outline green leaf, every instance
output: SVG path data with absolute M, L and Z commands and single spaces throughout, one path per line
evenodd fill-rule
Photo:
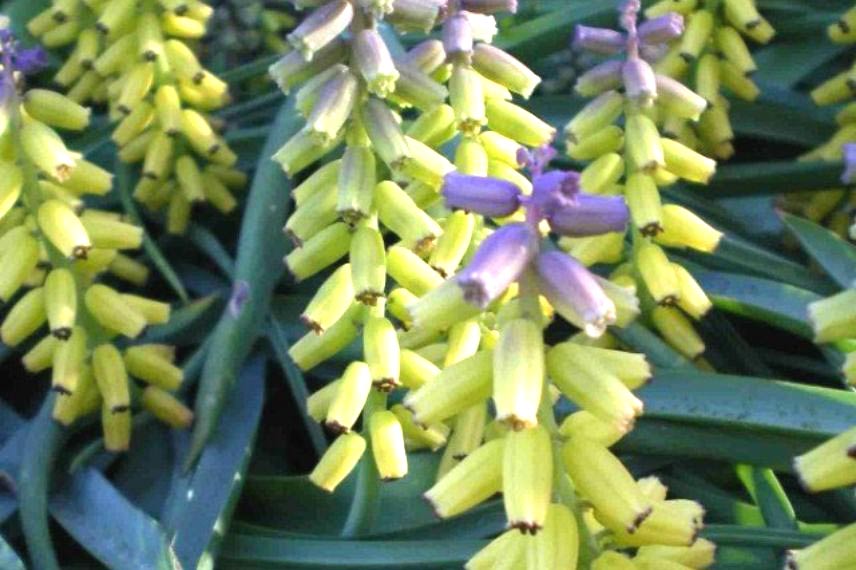
M 823 64 L 835 58 L 847 49 L 843 46 L 835 44 L 828 41 L 818 41 L 818 36 L 812 35 L 808 37 L 793 39 L 787 43 L 775 41 L 754 53 L 753 56 L 758 67 L 755 77 L 762 85 L 762 89 L 765 89 L 764 83 L 771 83 L 783 87 L 792 87 Z
M 288 138 L 300 128 L 301 119 L 290 102 L 282 106 L 259 159 L 242 222 L 237 252 L 234 276 L 236 283 L 243 282 L 247 289 L 246 300 L 235 316 L 227 308 L 213 333 L 209 355 L 204 366 L 196 402 L 196 416 L 191 447 L 185 465 L 188 469 L 196 460 L 216 428 L 226 397 L 230 392 L 239 368 L 249 353 L 268 311 L 272 292 L 284 269 L 282 259 L 288 247 L 287 241 L 281 230 L 287 216 L 290 202 L 286 198 L 290 182 L 281 169 L 270 157 Z
M 643 416 L 637 420 L 636 427 L 615 446 L 618 451 L 628 453 L 722 461 L 732 463 L 749 463 L 784 471 L 790 470 L 793 458 L 819 444 L 828 438 L 787 433 L 766 426 L 742 427 L 738 425 L 724 426 L 691 423 L 691 417 L 678 420 L 662 420 Z
M 476 552 L 486 545 L 486 541 L 460 540 L 370 541 L 311 540 L 234 534 L 227 536 L 218 567 L 225 569 L 255 570 L 265 568 L 314 569 L 328 568 L 332 570 L 364 570 L 401 569 L 444 570 L 450 568 L 460 568 Z
M 803 548 L 817 541 L 820 536 L 803 532 L 781 529 L 760 528 L 731 525 L 707 525 L 700 535 L 718 544 L 734 546 L 749 546 L 753 547 L 764 546 L 779 548 Z
M 313 534 L 331 537 L 337 537 L 347 518 L 354 496 L 357 476 L 353 472 L 333 494 L 324 492 L 311 484 L 305 476 L 251 476 L 247 482 L 237 516 L 238 520 L 279 529 L 292 533 Z M 423 453 L 412 453 L 408 455 L 409 471 L 408 476 L 397 481 L 383 483 L 380 488 L 379 509 L 385 515 L 378 519 L 373 530 L 374 535 L 412 531 L 420 527 L 437 523 L 438 519 L 421 496 L 435 481 L 439 458 L 437 454 Z M 293 513 L 302 513 L 297 518 Z
M 802 246 L 807 252 L 824 270 L 831 277 L 843 288 L 853 287 L 856 282 L 856 247 L 842 239 L 837 235 L 812 221 L 789 214 L 782 214 L 783 220 L 800 242 Z
M 707 188 L 713 196 L 733 196 L 810 191 L 819 191 L 840 185 L 841 165 L 837 163 L 831 163 L 819 161 L 777 161 L 728 164 L 720 167 Z
M 2 536 L 0 536 L 0 568 L 7 570 L 27 570 L 23 562 L 16 552 Z
M 711 254 L 703 254 L 687 251 L 685 255 L 696 262 L 727 271 L 739 270 L 740 272 L 776 280 L 801 288 L 821 293 L 830 293 L 838 289 L 823 276 L 814 274 L 801 265 L 744 239 L 726 234 L 721 240 L 718 248 Z
M 229 523 L 231 515 L 243 485 L 261 415 L 264 399 L 265 365 L 263 357 L 255 357 L 246 364 L 224 410 L 221 418 L 223 429 L 218 429 L 202 454 L 195 468 L 188 474 L 174 478 L 171 493 L 164 508 L 163 525 L 173 537 L 171 543 L 179 562 L 183 568 L 196 568 L 212 564 Z
M 267 73 L 268 68 L 280 58 L 280 55 L 268 55 L 234 68 L 224 71 L 219 75 L 222 80 L 232 84 L 238 83 L 244 80 Z
M 116 178 L 117 193 L 126 214 L 133 223 L 143 228 L 143 249 L 153 264 L 180 299 L 185 302 L 189 299 L 187 292 L 170 263 L 159 247 L 151 238 L 134 204 L 131 194 L 131 167 L 117 158 L 114 162 L 114 171 Z
M 757 467 L 750 465 L 742 464 L 735 467 L 738 477 L 750 495 L 761 510 L 766 526 L 773 528 L 790 529 L 794 530 L 798 528 L 795 511 L 783 487 L 771 469 Z
M 308 436 L 317 458 L 321 457 L 327 448 L 327 440 L 320 425 L 307 414 L 306 404 L 309 393 L 303 374 L 288 354 L 289 344 L 285 332 L 277 319 L 269 317 L 267 333 L 269 342 L 285 378 L 287 386 L 300 413 L 300 417 Z
M 172 312 L 169 322 L 164 324 L 150 327 L 146 330 L 141 340 L 148 342 L 155 342 L 182 345 L 187 344 L 187 338 L 190 333 L 201 327 L 209 330 L 210 321 L 215 314 L 217 309 L 222 305 L 220 295 L 211 295 L 198 299 Z
M 51 513 L 64 528 L 91 554 L 110 568 L 143 568 L 155 570 L 173 570 L 178 567 L 172 562 L 173 556 L 163 530 L 157 522 L 131 504 L 97 471 L 90 468 L 68 478 L 62 488 L 51 500 Z
M 779 549 L 747 546 L 743 547 L 723 546 L 718 546 L 716 552 L 716 561 L 710 570 L 737 570 L 778 569 L 781 565 Z
M 635 350 L 644 353 L 653 366 L 664 369 L 683 368 L 694 369 L 690 361 L 669 346 L 654 333 L 638 322 L 635 322 L 624 328 L 614 327 L 610 328 L 610 333 Z
M 205 227 L 194 223 L 190 223 L 186 236 L 195 246 L 211 260 L 226 277 L 231 277 L 234 272 L 234 261 L 215 235 Z
M 645 403 L 645 418 L 685 422 L 704 426 L 772 431 L 821 439 L 835 435 L 851 427 L 856 416 L 856 393 L 769 379 L 679 370 L 662 370 L 657 372 L 651 382 L 638 391 L 639 396 Z
M 807 319 L 807 308 L 808 304 L 821 298 L 819 295 L 793 286 L 761 278 L 722 272 L 696 271 L 694 275 L 713 302 L 716 307 L 725 311 L 764 322 L 808 339 L 813 339 L 813 331 Z

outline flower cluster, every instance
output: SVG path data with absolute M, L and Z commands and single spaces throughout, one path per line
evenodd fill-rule
M 139 4 L 132 0 L 91 3 L 58 0 L 28 23 L 28 30 L 48 47 L 75 45 L 54 78 L 74 102 L 108 103 L 112 120 L 117 123 L 111 139 L 120 147 L 119 158 L 127 163 L 142 163 L 141 175 L 134 192 L 134 197 L 154 211 L 166 207 L 166 228 L 171 233 L 184 233 L 194 203 L 208 202 L 225 214 L 235 208 L 236 202 L 232 192 L 245 184 L 245 175 L 233 168 L 237 158 L 217 130 L 221 125 L 207 113 L 221 107 L 229 101 L 227 84 L 201 66 L 188 42 L 203 37 L 213 9 L 202 1 L 166 0 Z
M 712 252 L 717 246 L 722 235 L 689 210 L 674 204 L 662 204 L 658 187 L 669 185 L 681 179 L 695 183 L 706 183 L 715 172 L 716 163 L 678 140 L 662 134 L 658 124 L 664 125 L 672 119 L 698 121 L 708 105 L 706 100 L 679 82 L 655 71 L 646 59 L 661 52 L 665 45 L 678 39 L 683 29 L 681 16 L 666 14 L 636 26 L 639 2 L 631 1 L 623 5 L 620 21 L 626 33 L 600 28 L 577 27 L 576 41 L 579 48 L 616 54 L 624 53 L 624 57 L 605 61 L 579 77 L 575 88 L 580 94 L 594 98 L 565 127 L 568 156 L 579 161 L 592 161 L 581 174 L 580 185 L 585 192 L 597 195 L 625 195 L 634 228 L 632 257 L 617 268 L 613 276 L 621 283 L 638 287 L 643 306 L 655 327 L 672 346 L 691 359 L 704 352 L 704 344 L 687 317 L 699 320 L 712 306 L 699 285 L 685 268 L 667 258 L 664 247 Z M 622 261 L 624 234 L 614 233 L 596 237 L 562 239 L 561 246 L 588 264 Z
M 853 101 L 856 76 L 852 68 L 841 72 L 816 87 L 811 93 L 812 100 L 820 107 L 848 103 L 836 114 L 837 131 L 823 144 L 800 157 L 800 160 L 821 160 L 829 162 L 844 162 L 845 168 L 840 187 L 787 195 L 782 201 L 782 207 L 828 227 L 843 238 L 856 240 L 856 193 L 852 188 L 856 180 L 856 130 L 856 101 Z M 856 6 L 828 28 L 828 35 L 833 42 L 841 44 L 856 44 L 854 29 L 856 25 Z
M 553 152 L 539 149 L 553 138 L 554 129 L 512 102 L 512 92 L 528 98 L 540 80 L 517 60 L 488 44 L 496 30 L 492 13 L 513 8 L 513 2 L 465 0 L 450 7 L 440 3 L 331 1 L 318 6 L 287 38 L 293 49 L 270 69 L 284 91 L 303 83 L 293 100 L 308 122 L 274 157 L 292 177 L 344 145 L 343 157 L 327 161 L 293 190 L 297 207 L 284 228 L 296 246 L 285 261 L 296 279 L 308 279 L 348 256 L 323 282 L 301 316 L 310 331 L 289 349 L 298 367 L 309 370 L 361 338 L 363 359 L 349 363 L 340 377 L 309 397 L 308 413 L 338 436 L 310 475 L 311 482 L 331 492 L 359 465 L 369 447 L 378 475 L 386 481 L 407 475 L 407 450 L 444 448 L 436 485 L 425 494 L 440 517 L 454 516 L 502 491 L 511 528 L 522 530 L 548 568 L 572 563 L 590 530 L 623 545 L 667 545 L 690 550 L 701 523 L 701 508 L 692 503 L 649 497 L 608 448 L 630 430 L 643 405 L 632 392 L 651 376 L 645 357 L 620 350 L 605 328 L 630 322 L 640 310 L 632 289 L 594 275 L 571 256 L 552 247 L 547 236 L 554 234 L 578 240 L 623 233 L 630 215 L 622 197 L 580 192 L 578 173 L 544 170 Z M 395 59 L 377 27 L 381 17 L 399 30 L 430 30 L 442 18 L 442 40 L 426 40 Z M 543 330 L 557 313 L 583 332 L 553 347 L 544 344 Z M 551 405 L 562 393 L 580 408 L 558 427 Z M 601 522 L 582 522 L 582 511 L 568 474 Z M 400 404 L 385 394 L 403 388 L 406 392 Z M 443 145 L 455 156 L 453 164 L 437 150 Z M 504 558 L 512 553 L 488 547 Z M 528 166 L 532 180 L 519 172 Z
M 39 89 L 23 90 L 23 76 L 41 66 L 46 59 L 41 51 L 20 49 L 10 31 L 0 29 L 0 192 L 0 300 L 10 304 L 0 327 L 3 344 L 15 348 L 46 328 L 43 338 L 29 345 L 22 362 L 28 371 L 35 373 L 52 368 L 52 385 L 57 394 L 53 415 L 63 425 L 100 409 L 107 449 L 121 451 L 128 447 L 131 429 L 131 407 L 134 400 L 171 425 L 187 427 L 193 414 L 170 394 L 182 382 L 182 371 L 173 364 L 173 348 L 157 344 L 139 344 L 121 350 L 114 344 L 119 338 L 136 339 L 147 325 L 167 322 L 171 311 L 168 304 L 119 291 L 98 281 L 106 272 L 139 286 L 147 279 L 147 268 L 122 252 L 140 247 L 143 231 L 115 213 L 86 207 L 83 200 L 86 195 L 104 195 L 111 189 L 111 174 L 67 148 L 56 129 L 81 130 L 88 125 L 90 111 L 60 93 Z M 129 381 L 129 375 L 147 384 L 143 391 Z
M 676 15 L 682 16 L 686 22 L 686 29 L 680 40 L 671 44 L 665 54 L 653 65 L 657 72 L 678 80 L 691 75 L 695 81 L 695 89 L 707 102 L 708 106 L 697 121 L 674 116 L 664 123 L 664 130 L 683 143 L 712 157 L 723 160 L 733 156 L 733 133 L 728 114 L 729 102 L 721 93 L 723 87 L 734 96 L 745 101 L 754 101 L 760 93 L 758 86 L 749 77 L 757 68 L 744 37 L 764 45 L 773 38 L 775 31 L 768 21 L 758 12 L 754 0 L 725 0 L 713 2 L 680 1 L 663 0 L 646 9 L 645 14 L 652 22 L 667 18 L 677 25 Z

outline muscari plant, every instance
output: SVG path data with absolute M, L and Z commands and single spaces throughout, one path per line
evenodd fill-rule
M 553 130 L 508 101 L 508 89 L 528 97 L 538 80 L 515 59 L 473 38 L 489 39 L 479 28 L 493 28 L 489 16 L 464 10 L 447 14 L 441 41 L 427 40 L 394 62 L 374 23 L 385 12 L 373 3 L 328 2 L 314 11 L 288 38 L 295 49 L 270 69 L 284 89 L 313 74 L 295 98 L 308 124 L 273 157 L 291 177 L 345 141 L 344 157 L 326 163 L 294 190 L 297 208 L 285 228 L 297 246 L 285 261 L 297 279 L 309 278 L 347 254 L 350 260 L 326 279 L 301 317 L 310 330 L 289 352 L 300 368 L 311 369 L 362 336 L 364 360 L 349 363 L 342 376 L 311 396 L 308 413 L 339 435 L 309 477 L 317 485 L 332 492 L 358 464 L 370 445 L 376 476 L 389 481 L 407 474 L 407 449 L 445 447 L 436 485 L 425 494 L 441 518 L 459 514 L 502 491 L 511 530 L 470 561 L 471 567 L 490 567 L 497 559 L 536 567 L 573 566 L 579 554 L 590 562 L 604 543 L 693 548 L 704 511 L 693 501 L 665 501 L 665 488 L 654 480 L 638 484 L 607 448 L 630 430 L 643 405 L 630 391 L 644 383 L 651 371 L 642 356 L 590 345 L 581 338 L 602 336 L 610 323 L 628 324 L 639 310 L 633 289 L 592 275 L 581 263 L 542 239 L 552 232 L 581 239 L 606 233 L 622 234 L 629 215 L 622 197 L 581 193 L 577 173 L 545 170 L 553 153 L 545 148 L 529 152 L 522 146 L 539 147 L 552 138 Z M 542 335 L 554 312 L 584 332 L 570 341 L 546 348 Z M 448 83 L 449 106 L 441 83 L 420 76 L 430 100 L 412 101 L 414 73 L 407 62 L 430 59 L 423 72 Z M 562 393 L 582 408 L 559 427 L 552 412 L 553 393 Z M 430 147 L 445 143 L 458 134 L 454 166 Z M 577 492 L 593 503 L 596 522 L 585 523 Z M 500 2 L 468 5 L 461 7 L 491 11 L 509 7 Z M 399 386 L 408 389 L 401 402 L 389 406 Z M 656 552 L 639 555 L 643 563 L 658 564 Z M 623 19 L 635 21 L 637 6 L 630 4 Z M 383 231 L 387 228 L 395 237 L 386 252 Z M 427 31 L 437 16 L 435 10 L 421 23 Z M 397 283 L 387 296 L 386 273 Z M 423 113 L 408 121 L 408 105 Z M 712 544 L 696 547 L 710 559 Z M 495 418 L 491 422 L 487 402 L 492 396 Z M 528 166 L 531 182 L 516 171 Z M 350 27 L 350 43 L 338 36 Z M 353 429 L 362 416 L 362 434 Z M 638 41 L 631 25 L 629 42 Z
M 697 358 L 704 350 L 704 343 L 693 327 L 691 319 L 701 319 L 712 306 L 699 284 L 683 266 L 668 259 L 665 248 L 688 249 L 709 253 L 717 248 L 722 234 L 684 206 L 662 203 L 659 188 L 682 180 L 705 184 L 715 172 L 716 163 L 668 134 L 663 126 L 673 119 L 698 121 L 709 104 L 705 99 L 676 80 L 656 72 L 647 58 L 660 52 L 664 44 L 677 43 L 683 31 L 682 18 L 675 14 L 666 14 L 636 26 L 638 3 L 628 3 L 620 18 L 624 33 L 603 28 L 577 27 L 575 41 L 577 48 L 620 55 L 596 66 L 579 77 L 575 89 L 581 95 L 594 98 L 565 127 L 567 154 L 573 160 L 591 162 L 582 172 L 580 183 L 584 191 L 594 194 L 625 196 L 632 221 L 631 254 L 625 259 L 625 235 L 621 232 L 585 238 L 564 238 L 559 244 L 569 252 L 582 258 L 585 264 L 622 262 L 613 274 L 619 282 L 639 290 L 643 311 L 667 342 L 688 358 Z
M 639 312 L 638 293 L 646 322 L 652 322 L 668 342 L 694 358 L 700 341 L 685 321 L 667 328 L 659 309 L 676 303 L 685 314 L 702 316 L 710 305 L 691 278 L 677 296 L 655 303 L 636 249 L 646 244 L 686 247 L 690 235 L 716 242 L 719 234 L 684 210 L 661 205 L 660 229 L 636 225 L 626 236 L 625 224 L 640 214 L 625 187 L 639 168 L 625 142 L 606 157 L 622 160 L 619 174 L 598 182 L 607 160 L 581 173 L 548 169 L 552 128 L 512 103 L 511 91 L 528 98 L 539 80 L 519 62 L 489 44 L 495 30 L 490 14 L 514 8 L 513 2 L 474 1 L 461 3 L 363 2 L 323 4 L 315 21 L 285 40 L 293 50 L 272 71 L 284 88 L 302 86 L 292 97 L 309 124 L 277 155 L 286 172 L 295 178 L 319 159 L 323 164 L 293 194 L 298 207 L 285 230 L 295 246 L 286 263 L 298 279 L 310 279 L 347 257 L 326 279 L 301 317 L 309 332 L 290 351 L 300 368 L 310 369 L 355 345 L 362 354 L 341 377 L 309 398 L 309 412 L 338 436 L 309 479 L 331 492 L 358 465 L 362 479 L 398 479 L 407 473 L 409 450 L 443 448 L 437 483 L 425 495 L 440 517 L 454 516 L 501 492 L 509 528 L 468 563 L 468 567 L 575 567 L 577 563 L 595 568 L 703 568 L 713 563 L 714 545 L 698 536 L 703 511 L 695 501 L 667 499 L 665 486 L 654 477 L 634 479 L 609 448 L 628 433 L 643 406 L 634 393 L 652 374 L 647 358 L 627 351 L 606 328 L 627 326 Z M 649 107 L 632 93 L 641 74 L 633 45 L 653 64 L 667 45 L 681 43 L 679 19 L 671 15 L 648 24 L 648 43 L 632 21 L 637 6 L 623 10 L 625 34 L 616 33 L 627 56 L 617 93 L 621 100 L 618 124 L 627 140 L 640 109 L 667 135 L 694 146 L 667 128 L 669 105 L 701 107 L 698 99 L 671 83 Z M 796 460 L 796 469 L 807 489 L 817 491 L 851 483 L 852 430 Z M 850 563 L 852 525 L 807 548 L 789 553 L 788 568 L 819 569 Z M 825 335 L 847 336 L 848 326 L 832 301 L 815 305 L 811 313 Z M 423 32 L 443 22 L 442 39 L 415 44 L 405 35 L 409 51 L 400 51 L 384 21 L 400 32 Z M 142 400 L 154 412 L 185 426 L 192 416 L 171 399 Z M 144 269 L 118 254 L 109 271 L 141 283 Z M 372 39 L 357 47 L 356 38 L 365 30 L 382 31 L 393 67 Z M 43 173 L 40 183 L 77 210 L 81 205 L 57 190 L 65 184 Z M 672 182 L 675 173 L 665 164 L 647 172 L 660 186 Z M 620 265 L 608 280 L 584 267 L 603 263 Z M 669 213 L 686 233 L 667 244 Z M 237 283 L 228 311 L 240 316 L 242 288 Z M 171 358 L 168 347 L 150 345 L 148 356 Z M 71 34 L 59 15 L 53 39 Z M 185 8 L 141 4 L 162 15 Z M 209 166 L 227 180 L 237 181 L 238 172 Z M 674 265 L 678 280 L 690 274 Z M 85 226 L 90 208 L 78 213 Z M 38 217 L 29 222 L 39 237 Z M 339 51 L 326 53 L 326 40 Z M 580 118 L 602 120 L 593 112 Z
M 110 119 L 116 124 L 111 137 L 119 148 L 118 157 L 123 162 L 142 165 L 133 196 L 153 211 L 166 210 L 165 226 L 168 232 L 180 234 L 186 232 L 193 205 L 207 202 L 223 213 L 231 212 L 237 204 L 233 192 L 245 184 L 246 176 L 234 167 L 237 157 L 218 131 L 224 125 L 210 114 L 229 102 L 228 85 L 200 64 L 191 42 L 203 37 L 214 8 L 199 0 L 151 1 L 70 2 L 59 0 L 35 16 L 26 28 L 48 48 L 74 47 L 53 78 L 75 103 L 108 104 Z
M 171 394 L 182 383 L 182 370 L 173 364 L 174 350 L 169 345 L 132 343 L 148 325 L 166 323 L 171 313 L 169 304 L 121 291 L 102 281 L 107 274 L 134 285 L 145 284 L 148 268 L 126 253 L 140 247 L 143 231 L 116 213 L 86 206 L 86 196 L 103 196 L 111 190 L 112 175 L 68 148 L 57 130 L 78 131 L 87 127 L 90 111 L 63 95 L 49 90 L 26 87 L 26 76 L 45 66 L 46 54 L 39 48 L 20 48 L 10 30 L 0 28 L 0 118 L 2 207 L 0 211 L 2 266 L 0 273 L 0 299 L 10 305 L 0 326 L 0 337 L 6 346 L 27 348 L 21 361 L 31 374 L 51 370 L 51 387 L 57 394 L 53 410 L 53 418 L 65 426 L 99 411 L 107 450 L 127 451 L 131 439 L 131 409 L 140 405 L 162 420 L 175 427 L 188 427 L 193 413 Z

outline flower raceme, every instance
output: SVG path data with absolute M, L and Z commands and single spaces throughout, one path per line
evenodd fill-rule
M 0 325 L 0 337 L 5 345 L 16 348 L 44 330 L 45 336 L 29 345 L 22 362 L 32 374 L 51 369 L 53 389 L 58 393 L 53 413 L 55 419 L 65 425 L 101 409 L 106 448 L 116 451 L 127 449 L 130 440 L 132 403 L 139 399 L 143 407 L 173 426 L 188 427 L 192 414 L 171 394 L 182 381 L 182 370 L 173 364 L 174 352 L 170 346 L 154 344 L 132 345 L 120 352 L 113 343 L 117 336 L 135 340 L 147 325 L 166 323 L 171 310 L 168 304 L 119 291 L 97 281 L 106 272 L 138 286 L 147 279 L 147 268 L 123 252 L 139 248 L 143 231 L 114 213 L 85 207 L 86 195 L 106 195 L 112 185 L 110 173 L 68 149 L 56 129 L 81 130 L 88 124 L 89 110 L 61 94 L 39 89 L 23 90 L 23 76 L 38 67 L 39 52 L 19 48 L 10 32 L 0 28 L 0 111 L 6 120 L 0 132 L 0 299 L 10 305 Z M 148 385 L 142 391 L 129 381 L 128 374 Z
M 695 183 L 706 183 L 714 173 L 716 163 L 668 134 L 666 126 L 672 118 L 693 122 L 700 121 L 709 105 L 708 101 L 676 80 L 663 74 L 652 61 L 671 44 L 683 45 L 683 17 L 674 13 L 663 13 L 637 26 L 638 2 L 626 2 L 619 17 L 625 32 L 578 26 L 574 40 L 577 48 L 614 56 L 579 77 L 575 89 L 582 95 L 595 98 L 565 126 L 569 157 L 590 163 L 580 175 L 580 186 L 586 194 L 601 196 L 625 196 L 633 227 L 633 246 L 631 258 L 617 268 L 612 277 L 620 283 L 636 287 L 652 324 L 671 345 L 690 359 L 703 353 L 704 345 L 689 319 L 700 319 L 712 306 L 699 285 L 685 268 L 669 260 L 664 248 L 692 249 L 711 253 L 717 246 L 722 235 L 690 211 L 678 205 L 661 203 L 659 188 L 681 179 Z M 600 262 L 615 263 L 623 260 L 623 234 L 618 231 L 595 236 L 566 236 L 559 242 L 561 247 L 588 265 Z
M 141 163 L 140 177 L 134 192 L 134 197 L 154 211 L 166 208 L 166 228 L 173 233 L 183 233 L 189 221 L 192 205 L 207 202 L 226 214 L 235 208 L 236 202 L 232 192 L 245 185 L 245 175 L 233 167 L 237 157 L 217 130 L 223 125 L 208 114 L 228 103 L 227 84 L 202 67 L 187 42 L 202 38 L 213 9 L 201 1 L 151 1 L 140 4 L 126 0 L 98 3 L 71 3 L 58 0 L 30 21 L 27 28 L 49 48 L 74 46 L 54 78 L 73 102 L 107 103 L 116 126 L 111 137 L 119 148 L 119 158 L 126 163 Z
M 551 235 L 583 240 L 624 232 L 630 215 L 623 198 L 580 191 L 578 173 L 546 170 L 552 151 L 526 151 L 546 145 L 555 133 L 550 126 L 512 103 L 512 92 L 528 98 L 539 79 L 515 59 L 489 45 L 496 28 L 491 14 L 515 7 L 508 1 L 464 1 L 449 9 L 439 3 L 324 2 L 287 37 L 292 50 L 269 70 L 285 92 L 299 86 L 293 100 L 307 124 L 273 157 L 292 178 L 318 162 L 322 163 L 292 191 L 296 206 L 284 229 L 295 245 L 285 262 L 296 280 L 310 279 L 346 257 L 323 281 L 300 318 L 311 330 L 289 349 L 301 369 L 311 369 L 356 341 L 362 344 L 362 359 L 347 364 L 341 377 L 310 396 L 308 414 L 338 435 L 309 477 L 312 482 L 331 493 L 361 462 L 372 460 L 382 480 L 406 475 L 408 450 L 443 450 L 437 484 L 426 495 L 440 517 L 455 516 L 501 491 L 510 526 L 531 533 L 524 542 L 503 540 L 511 548 L 524 547 L 549 567 L 554 560 L 573 562 L 577 557 L 579 505 L 565 482 L 575 464 L 566 467 L 560 440 L 593 441 L 595 461 L 602 469 L 580 493 L 595 498 L 614 531 L 632 535 L 653 509 L 632 477 L 607 448 L 630 430 L 643 405 L 633 392 L 651 376 L 643 356 L 621 351 L 605 331 L 610 324 L 627 325 L 640 311 L 632 289 L 592 274 L 581 262 L 549 245 Z M 422 41 L 400 56 L 392 57 L 376 27 L 381 18 L 398 30 L 429 30 L 442 19 L 440 39 Z M 545 346 L 543 330 L 557 314 L 584 332 L 557 346 Z M 553 419 L 552 403 L 561 393 L 581 408 L 559 428 Z M 698 521 L 683 515 L 668 541 L 690 547 Z M 645 535 L 646 544 L 659 544 L 665 528 L 660 522 Z M 612 498 L 600 482 L 605 474 L 624 491 Z M 446 145 L 451 151 L 452 162 L 436 149 Z M 341 158 L 326 158 L 343 146 Z M 403 399 L 385 395 L 401 390 Z
M 645 14 L 649 20 L 640 26 L 640 35 L 644 40 L 658 36 L 649 30 L 660 30 L 666 28 L 666 22 L 673 22 L 682 17 L 687 26 L 680 40 L 658 49 L 666 52 L 656 54 L 655 70 L 664 76 L 680 81 L 692 76 L 696 91 L 706 100 L 707 106 L 698 117 L 669 116 L 664 122 L 664 130 L 682 143 L 707 155 L 724 161 L 734 154 L 732 143 L 734 136 L 729 117 L 729 101 L 722 93 L 723 89 L 739 99 L 751 102 L 759 96 L 760 90 L 750 77 L 757 68 L 746 41 L 750 40 L 764 45 L 773 38 L 775 31 L 768 21 L 758 12 L 754 0 L 724 0 L 720 2 L 674 2 L 666 0 L 658 2 L 646 9 Z

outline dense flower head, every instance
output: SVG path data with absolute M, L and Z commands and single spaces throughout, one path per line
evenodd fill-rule
M 758 12 L 752 0 L 727 0 L 711 6 L 688 2 L 658 2 L 645 9 L 647 20 L 637 25 L 636 20 L 641 7 L 631 1 L 622 6 L 620 21 L 625 33 L 607 29 L 578 26 L 572 44 L 574 49 L 609 56 L 625 53 L 629 57 L 622 70 L 624 86 L 629 99 L 649 105 L 657 94 L 664 91 L 669 101 L 662 105 L 671 111 L 663 123 L 664 132 L 684 145 L 718 159 L 728 159 L 733 153 L 733 133 L 728 114 L 728 100 L 721 92 L 723 88 L 733 96 L 753 102 L 761 92 L 748 75 L 758 69 L 743 38 L 766 44 L 774 34 L 772 27 Z M 584 74 L 576 88 L 587 97 L 601 86 L 610 90 L 618 80 L 615 60 L 609 60 Z M 692 75 L 695 81 L 695 95 L 678 83 Z M 638 52 L 640 59 L 633 57 Z
M 1 29 L 0 80 L 5 89 L 4 112 L 7 122 L 0 133 L 8 142 L 0 159 L 0 300 L 9 304 L 0 327 L 0 337 L 7 347 L 19 347 L 35 335 L 44 335 L 22 357 L 26 370 L 36 373 L 51 369 L 52 387 L 57 394 L 52 417 L 66 426 L 101 409 L 105 446 L 114 452 L 129 448 L 132 406 L 141 405 L 177 428 L 189 425 L 193 415 L 170 393 L 179 387 L 183 374 L 173 363 L 174 349 L 158 344 L 136 344 L 119 351 L 116 340 L 139 338 L 146 326 L 166 323 L 170 314 L 170 304 L 119 291 L 98 280 L 105 273 L 139 286 L 147 279 L 147 267 L 126 254 L 142 245 L 142 231 L 119 214 L 86 206 L 86 195 L 105 195 L 112 186 L 112 174 L 67 148 L 58 130 L 81 131 L 89 122 L 89 111 L 64 95 L 42 89 L 27 89 L 21 74 L 36 70 L 43 57 L 37 49 L 21 49 L 9 31 Z M 129 381 L 129 375 L 147 385 L 144 389 Z
M 658 10 L 648 21 L 638 24 L 639 2 L 624 2 L 618 16 L 623 32 L 597 28 L 584 28 L 575 34 L 575 46 L 611 57 L 578 78 L 576 89 L 580 94 L 594 98 L 565 127 L 567 153 L 573 160 L 591 162 L 580 174 L 578 206 L 557 211 L 549 220 L 553 231 L 565 236 L 558 244 L 587 264 L 624 261 L 612 276 L 635 286 L 650 314 L 652 324 L 671 345 L 690 358 L 696 358 L 705 348 L 689 319 L 700 319 L 713 306 L 687 269 L 669 260 L 663 247 L 714 251 L 722 234 L 684 207 L 662 203 L 659 188 L 683 180 L 694 183 L 706 183 L 714 174 L 717 163 L 693 149 L 687 141 L 669 131 L 674 122 L 702 125 L 710 102 L 664 72 L 659 63 L 663 53 L 685 44 L 693 21 L 684 33 L 682 15 Z M 631 222 L 633 249 L 625 259 L 619 199 L 623 195 Z
M 201 2 L 194 3 L 192 9 L 185 3 L 146 3 L 137 8 L 134 2 L 121 1 L 70 6 L 59 0 L 30 20 L 28 30 L 50 48 L 72 47 L 68 58 L 53 77 L 75 103 L 107 104 L 115 128 L 111 137 L 119 148 L 118 156 L 124 162 L 142 165 L 133 196 L 153 211 L 165 210 L 167 231 L 182 234 L 188 225 L 193 205 L 208 202 L 223 213 L 231 212 L 238 204 L 233 193 L 245 184 L 245 175 L 234 168 L 237 158 L 220 132 L 223 125 L 208 113 L 224 106 L 230 100 L 226 83 L 201 65 L 190 43 L 203 37 L 213 8 Z

